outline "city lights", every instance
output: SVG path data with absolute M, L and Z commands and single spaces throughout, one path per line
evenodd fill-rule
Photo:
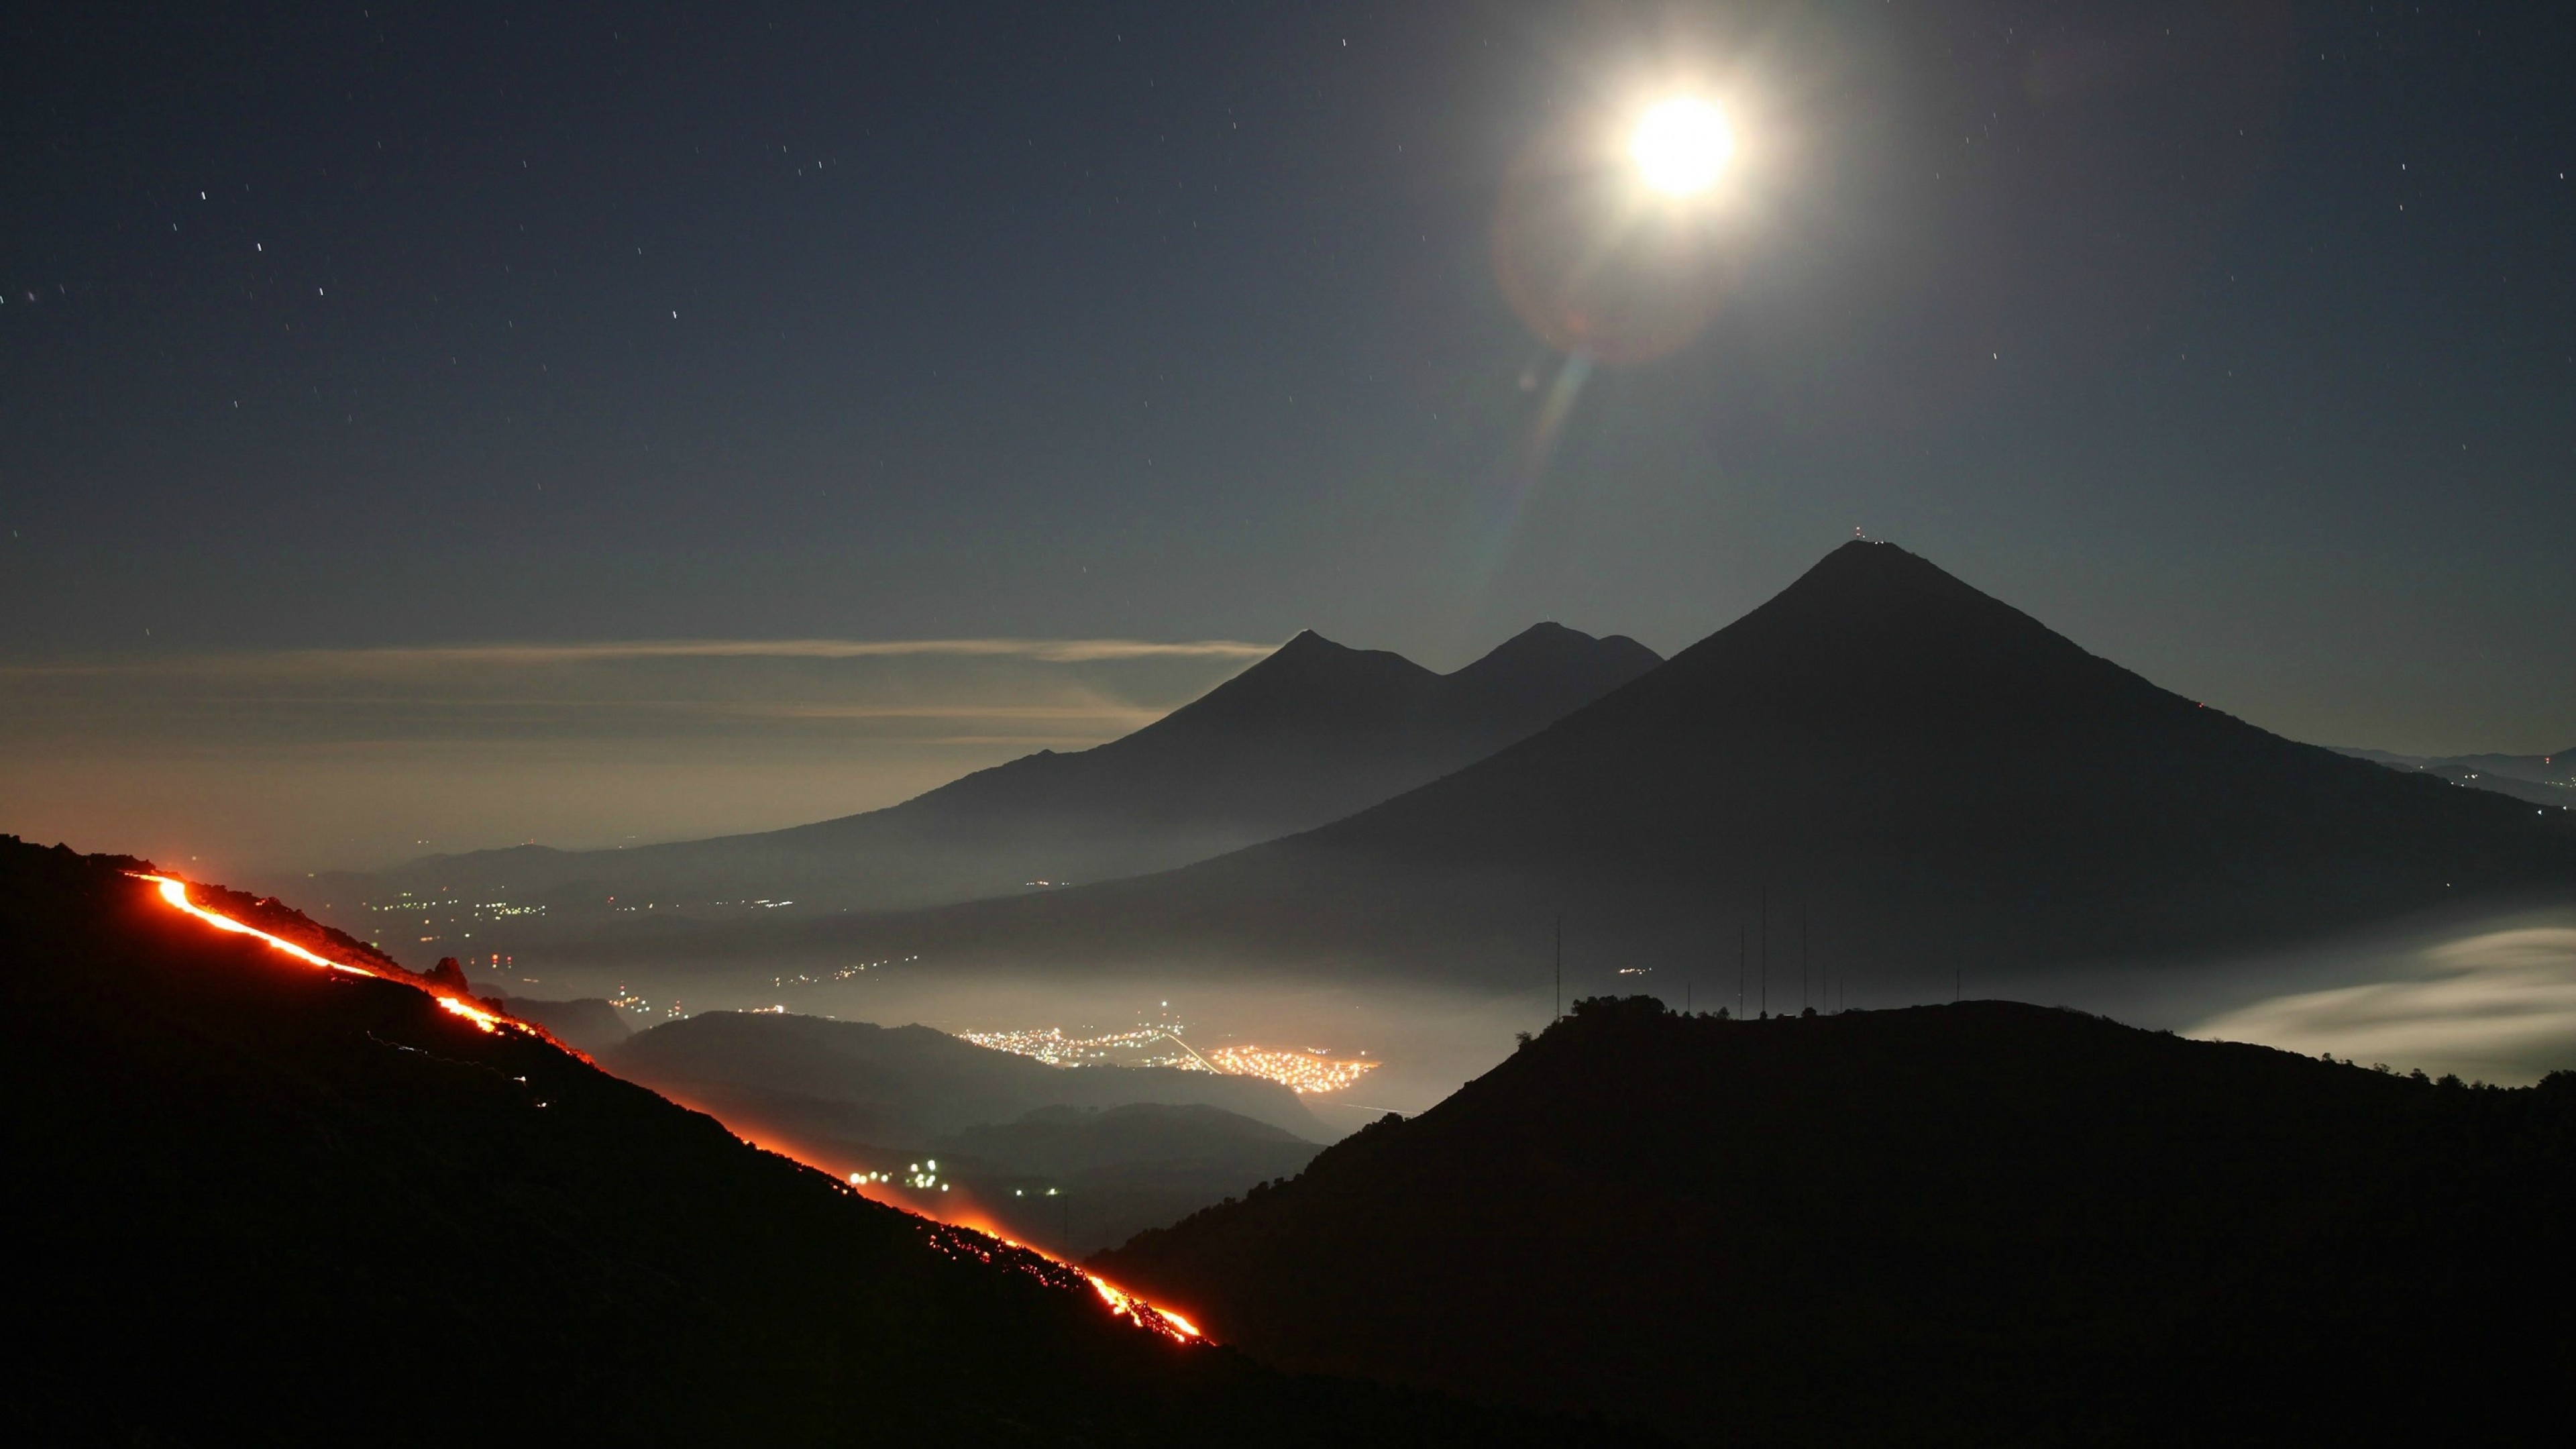
M 1218 1046 L 1202 1052 L 1189 1046 L 1171 1029 L 1152 1027 L 1088 1037 L 1067 1037 L 1060 1028 L 958 1033 L 960 1038 L 980 1046 L 1026 1056 L 1063 1068 L 1095 1065 L 1156 1066 L 1269 1079 L 1300 1093 L 1319 1094 L 1343 1090 L 1382 1064 L 1373 1058 L 1334 1058 L 1320 1048 L 1279 1048 L 1248 1044 Z

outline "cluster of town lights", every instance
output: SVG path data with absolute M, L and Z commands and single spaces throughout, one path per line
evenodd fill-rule
M 1050 1065 L 1069 1067 L 1111 1063 L 1136 1066 L 1157 1066 L 1268 1079 L 1300 1093 L 1323 1094 L 1346 1088 L 1382 1064 L 1376 1060 L 1332 1058 L 1321 1048 L 1291 1049 L 1246 1044 L 1219 1046 L 1202 1052 L 1191 1047 L 1168 1028 L 1156 1027 L 1075 1039 L 1052 1027 L 1043 1029 L 958 1033 L 961 1039 L 987 1048 L 1035 1058 Z M 1158 1042 L 1169 1042 L 1169 1050 L 1153 1051 Z
M 1284 1085 L 1299 1093 L 1318 1094 L 1333 1092 L 1350 1086 L 1382 1063 L 1371 1059 L 1335 1059 L 1316 1049 L 1289 1049 L 1242 1045 L 1212 1047 L 1203 1054 L 1210 1068 L 1225 1074 L 1261 1077 Z
M 1083 1038 L 1067 1037 L 1058 1027 L 1041 1029 L 958 1033 L 961 1039 L 983 1047 L 1030 1057 L 1054 1066 L 1075 1066 L 1112 1063 L 1141 1066 L 1196 1066 L 1186 1048 L 1165 1028 L 1153 1027 Z M 1175 1048 L 1154 1052 L 1155 1043 L 1170 1040 Z

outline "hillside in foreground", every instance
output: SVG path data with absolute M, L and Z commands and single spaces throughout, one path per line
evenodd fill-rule
M 1700 1443 L 2308 1443 L 2413 1436 L 2417 1442 L 2514 1442 L 2531 1423 L 2562 1430 L 2576 1256 L 2564 1227 L 2576 1205 L 2576 1073 L 2516 1091 L 2427 1082 L 2255 1047 L 2184 1040 L 2066 1011 L 1996 1002 L 1748 1022 L 1679 1016 L 1644 998 L 1592 1001 L 1448 1100 L 1413 1120 L 1387 1120 L 1323 1152 L 1299 1178 L 1204 1212 L 1094 1260 L 1123 1281 L 1188 1300 L 1214 1332 L 1279 1362 L 1614 1416 Z
M 897 1434 L 982 1445 L 1357 1441 L 1383 1443 L 1585 1439 L 1579 1426 L 1491 1416 L 1421 1396 L 1269 1373 L 1231 1350 L 1165 1339 L 1111 1314 L 1078 1273 L 872 1202 L 505 1022 L 485 1031 L 447 980 L 321 970 L 180 913 L 131 873 L 143 864 L 0 840 L 0 1051 L 9 1169 L 0 1192 L 20 1250 L 9 1299 L 21 1333 L 0 1418 L 18 1443 L 857 1443 Z M 282 906 L 198 888 L 200 896 L 318 951 L 349 947 Z

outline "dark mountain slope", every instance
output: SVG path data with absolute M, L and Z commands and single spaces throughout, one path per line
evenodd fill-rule
M 965 1129 L 925 1147 L 944 1177 L 957 1178 L 1015 1239 L 1075 1257 L 1115 1246 L 1147 1228 L 1163 1226 L 1271 1180 L 1295 1175 L 1321 1148 L 1263 1123 L 1212 1107 L 1140 1103 L 1099 1110 L 1065 1107 L 1039 1109 L 1010 1122 Z
M 1084 752 L 1043 752 L 976 773 L 892 808 L 775 832 L 620 851 L 573 853 L 527 848 L 428 859 L 369 882 L 334 883 L 379 899 L 406 889 L 425 899 L 459 894 L 551 903 L 557 925 L 601 911 L 608 896 L 658 902 L 662 910 L 757 896 L 813 909 L 907 906 L 1015 892 L 1033 881 L 1090 881 L 1165 869 L 1328 822 L 1486 756 L 1656 666 L 1658 656 L 1626 637 L 1596 639 L 1553 624 L 1538 624 L 1452 675 L 1440 676 L 1389 652 L 1351 650 L 1307 631 L 1209 694 L 1134 734 Z M 482 939 L 525 932 L 524 920 L 480 926 Z
M 1326 1151 L 1297 1179 L 1148 1234 L 1099 1261 L 1114 1276 L 1192 1301 L 1217 1332 L 1278 1360 L 1628 1417 L 1701 1443 L 2084 1443 L 2553 1442 L 2562 1434 L 2576 1259 L 2563 1227 L 2576 1206 L 2576 1075 L 2513 1092 L 2428 1083 L 2256 1048 L 2182 1040 L 2064 1011 L 1996 1003 L 1748 1022 L 1674 1016 L 1649 1000 L 1593 1000 L 1500 1066 L 1415 1120 L 1383 1122 Z
M 1882 987 L 1908 973 L 1947 981 L 1951 967 L 2067 962 L 2247 945 L 2493 892 L 2576 889 L 2576 820 L 2290 742 L 2152 685 L 1892 545 L 1851 543 L 1753 613 L 1594 704 L 1491 758 L 1330 826 L 1161 876 L 795 936 L 789 929 L 737 949 L 921 951 L 949 965 L 1008 960 L 1416 971 L 1523 985 L 1543 978 L 1550 923 L 1560 915 L 1585 960 L 1733 968 L 1735 930 L 1769 898 L 1775 935 L 1803 908 L 1822 956 Z
M 1226 1350 L 1186 1349 L 1120 1324 L 1071 1274 L 865 1201 L 527 1033 L 479 1031 L 412 984 L 323 972 L 175 913 L 113 861 L 0 840 L 0 1068 L 9 1169 L 0 1188 L 18 1251 L 9 1295 L 18 1335 L 0 1415 L 15 1443 L 853 1443 L 901 1433 L 967 1443 L 1163 1443 L 1204 1436 L 1310 1443 L 1315 1432 L 1402 1444 L 1419 1432 L 1462 1444 L 1564 1433 L 1348 1386 L 1278 1379 Z M 262 925 L 325 945 L 317 928 L 267 906 Z
M 657 1027 L 612 1050 L 603 1063 L 620 1075 L 689 1099 L 729 1090 L 740 1101 L 801 1102 L 814 1107 L 814 1130 L 844 1140 L 906 1151 L 964 1127 L 1008 1121 L 1045 1106 L 1109 1107 L 1137 1103 L 1215 1106 L 1313 1140 L 1330 1134 L 1287 1087 L 1262 1079 L 1173 1069 L 1096 1066 L 1070 1069 L 983 1047 L 918 1024 L 895 1028 L 787 1014 L 712 1012 Z
M 477 984 L 478 994 L 501 1001 L 511 1016 L 544 1028 L 560 1042 L 596 1057 L 629 1040 L 635 1034 L 618 1009 L 603 997 L 556 1000 L 515 996 Z
M 1062 1253 L 1094 1251 L 1299 1167 L 1331 1133 L 1287 1087 L 1262 1079 L 1174 1069 L 1091 1065 L 1069 1069 L 986 1048 L 920 1025 L 895 1028 L 786 1014 L 713 1012 L 656 1027 L 604 1055 L 607 1069 L 714 1115 L 745 1135 L 835 1173 L 890 1172 L 900 1198 L 922 1158 L 937 1159 L 942 1186 L 918 1195 L 922 1204 L 966 1205 L 1016 1239 Z

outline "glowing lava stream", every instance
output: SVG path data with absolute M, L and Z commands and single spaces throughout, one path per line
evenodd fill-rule
M 326 958 L 302 946 L 200 906 L 189 900 L 186 883 L 169 876 L 134 873 L 134 878 L 156 885 L 165 903 L 224 932 L 251 936 L 301 961 L 323 969 L 409 985 L 432 996 L 442 1009 L 471 1021 L 483 1032 L 496 1032 L 504 1025 L 546 1041 L 589 1063 L 590 1057 L 565 1046 L 541 1029 L 441 991 L 407 973 L 402 977 Z M 984 1228 L 932 1218 L 909 1205 L 870 1199 L 954 1230 L 973 1233 L 1038 1258 L 1085 1280 L 1113 1313 L 1141 1328 L 1181 1342 L 1202 1340 L 1202 1334 L 1187 1318 L 1133 1296 L 1097 1275 L 1047 1253 Z M 783 1156 L 840 1181 L 837 1175 L 778 1148 L 741 1138 L 748 1145 Z
M 1137 1326 L 1180 1342 L 1203 1341 L 1203 1333 L 1187 1317 L 1134 1296 L 1097 1274 L 1041 1248 L 1025 1244 L 1002 1233 L 987 1220 L 969 1222 L 963 1214 L 950 1218 L 937 1218 L 908 1203 L 875 1196 L 865 1190 L 868 1185 L 852 1181 L 850 1188 L 875 1202 L 937 1222 L 943 1226 L 975 1234 L 1050 1263 L 1087 1283 L 1115 1315 L 1127 1318 Z M 804 1161 L 791 1152 L 780 1152 L 793 1160 Z
M 1113 1314 L 1129 1319 L 1136 1326 L 1182 1343 L 1207 1341 L 1202 1331 L 1186 1316 L 1137 1297 L 1099 1275 L 1043 1249 L 1009 1237 L 988 1219 L 961 1213 L 942 1218 L 909 1202 L 881 1196 L 874 1190 L 880 1186 L 855 1173 L 843 1185 L 856 1195 L 950 1229 L 972 1234 L 1037 1258 L 1088 1284 Z M 836 1182 L 842 1181 L 832 1170 L 805 1159 L 790 1147 L 743 1137 L 747 1143 L 835 1177 Z
M 136 878 L 156 884 L 164 902 L 225 932 L 249 935 L 316 967 L 377 979 L 394 980 L 383 972 L 330 960 L 297 944 L 196 905 L 187 897 L 186 882 L 166 876 L 137 874 Z M 403 982 L 430 993 L 442 1009 L 471 1021 L 485 1032 L 496 1032 L 504 1023 L 531 1034 L 544 1035 L 537 1030 L 457 996 L 440 993 L 416 981 Z

